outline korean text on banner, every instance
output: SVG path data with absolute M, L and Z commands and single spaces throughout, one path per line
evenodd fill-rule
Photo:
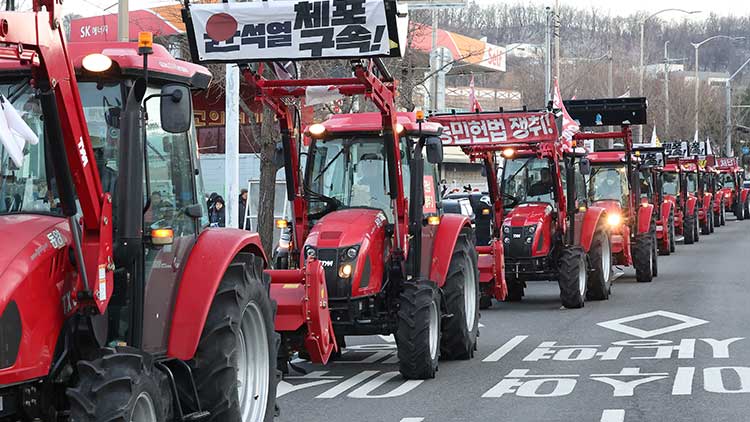
M 461 115 L 436 115 L 431 117 L 430 121 L 441 123 L 444 127 L 441 138 L 444 145 L 475 145 L 499 143 L 536 142 L 557 140 L 557 128 L 549 113 L 543 112 L 495 114 L 490 113 Z
M 274 1 L 202 4 L 190 4 L 189 13 L 192 23 L 191 46 L 201 62 L 244 62 L 249 61 L 381 57 L 397 55 L 401 52 L 401 38 L 405 38 L 405 34 L 400 34 L 401 21 L 407 19 L 406 14 L 396 13 L 396 4 L 391 0 L 340 0 L 300 1 L 278 0 Z

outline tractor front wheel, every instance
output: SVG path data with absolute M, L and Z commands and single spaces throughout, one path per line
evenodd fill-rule
M 736 203 L 736 204 L 733 211 L 737 220 L 744 220 L 744 205 L 738 201 L 740 200 L 738 199 L 737 198 Z
M 694 215 L 685 215 L 683 222 L 683 226 L 684 244 L 688 245 L 692 244 L 696 241 L 695 238 L 696 231 L 695 230 L 695 226 L 696 224 Z
M 674 215 L 672 214 L 670 215 L 669 230 L 669 237 L 670 235 L 669 244 L 669 252 L 673 254 L 676 250 L 676 232 L 674 219 Z
M 396 334 L 397 352 L 399 363 L 399 371 L 405 379 L 425 379 L 434 378 L 437 370 L 440 348 L 441 324 L 441 316 L 440 295 L 435 283 L 428 281 L 404 282 L 404 289 L 400 296 L 400 302 L 398 314 L 398 326 Z
M 706 215 L 705 222 L 701 223 L 700 226 L 700 230 L 702 235 L 708 235 L 711 233 L 709 220 L 708 215 Z
M 725 220 L 726 212 L 726 208 L 723 200 L 721 204 L 720 219 L 720 226 L 724 226 L 726 223 L 726 218 Z
M 524 286 L 522 281 L 516 280 L 507 280 L 507 285 L 508 291 L 507 295 L 505 299 L 506 302 L 521 302 L 524 295 Z
M 638 282 L 652 282 L 654 275 L 654 256 L 653 235 L 650 233 L 643 233 L 636 236 L 633 246 L 633 262 L 636 272 L 636 278 Z M 687 242 L 687 234 L 693 231 L 692 227 L 688 226 L 688 232 L 686 232 L 686 244 Z
M 583 308 L 585 299 L 588 281 L 586 259 L 586 253 L 580 246 L 572 246 L 562 251 L 560 258 L 558 280 L 562 305 L 566 308 Z
M 279 336 L 274 330 L 275 303 L 270 300 L 267 285 L 264 281 L 262 258 L 252 254 L 242 254 L 240 262 L 232 263 L 225 273 L 212 302 L 194 359 L 190 362 L 196 382 L 199 399 L 203 409 L 210 412 L 209 422 L 239 422 L 272 421 L 274 417 L 276 392 L 279 379 L 277 368 L 277 354 L 280 342 Z
M 451 316 L 445 320 L 442 326 L 442 334 L 440 346 L 442 358 L 450 360 L 464 360 L 472 358 L 477 344 L 479 312 L 479 276 L 476 251 L 471 231 L 465 229 L 458 237 L 449 266 L 446 280 L 443 290 L 443 297 L 446 313 Z
M 744 219 L 750 219 L 750 199 L 748 199 L 744 204 L 743 211 L 743 215 Z
M 100 421 L 147 422 L 156 422 L 171 420 L 173 399 L 166 375 L 155 368 L 152 356 L 133 348 L 122 347 L 115 349 L 102 349 L 104 356 L 94 361 L 78 361 L 78 382 L 76 386 L 67 390 L 67 394 L 70 404 L 70 422 Z
M 612 268 L 612 256 L 609 238 L 607 233 L 602 226 L 596 231 L 589 253 L 589 261 L 591 269 L 588 274 L 588 280 L 587 299 L 592 300 L 608 300 L 611 288 Z

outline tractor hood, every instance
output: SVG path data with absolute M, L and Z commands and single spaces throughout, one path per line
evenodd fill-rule
M 504 225 L 512 227 L 518 227 L 536 225 L 543 222 L 544 218 L 552 212 L 552 205 L 545 203 L 525 203 L 517 206 L 507 215 L 504 221 Z
M 363 240 L 372 236 L 388 222 L 383 211 L 369 208 L 350 208 L 329 213 L 319 220 L 312 229 L 305 243 L 318 248 L 335 248 L 360 244 Z
M 4 239 L 2 251 L 0 255 L 0 284 L 5 284 L 5 272 L 12 263 L 26 262 L 30 265 L 45 249 L 53 250 L 46 236 L 46 232 L 50 232 L 53 227 L 65 220 L 61 218 L 46 215 L 30 214 L 0 215 L 0 239 Z
M 622 206 L 620 201 L 614 200 L 598 200 L 600 201 L 595 201 L 590 205 L 593 206 L 603 208 L 608 213 L 622 213 Z

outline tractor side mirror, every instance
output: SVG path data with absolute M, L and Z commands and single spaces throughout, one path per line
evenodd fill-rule
M 193 114 L 191 96 L 190 92 L 187 86 L 176 84 L 168 84 L 162 87 L 161 94 L 161 104 L 160 111 L 162 128 L 169 133 L 183 133 L 189 130 L 192 124 Z
M 443 146 L 441 141 L 439 137 L 434 136 L 430 136 L 425 139 L 425 144 L 427 157 L 427 161 L 432 164 L 438 164 L 443 162 L 444 153 L 443 152 Z
M 591 172 L 591 165 L 589 160 L 585 158 L 581 158 L 579 161 L 579 169 L 582 175 L 588 176 Z

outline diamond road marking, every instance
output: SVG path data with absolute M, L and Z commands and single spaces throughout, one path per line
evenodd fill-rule
M 708 321 L 671 312 L 660 310 L 598 323 L 601 327 L 627 334 L 644 339 L 668 333 L 695 327 L 708 323 Z M 626 323 L 645 319 L 657 316 L 669 318 L 680 322 L 680 323 L 653 330 L 644 330 L 626 325 Z

